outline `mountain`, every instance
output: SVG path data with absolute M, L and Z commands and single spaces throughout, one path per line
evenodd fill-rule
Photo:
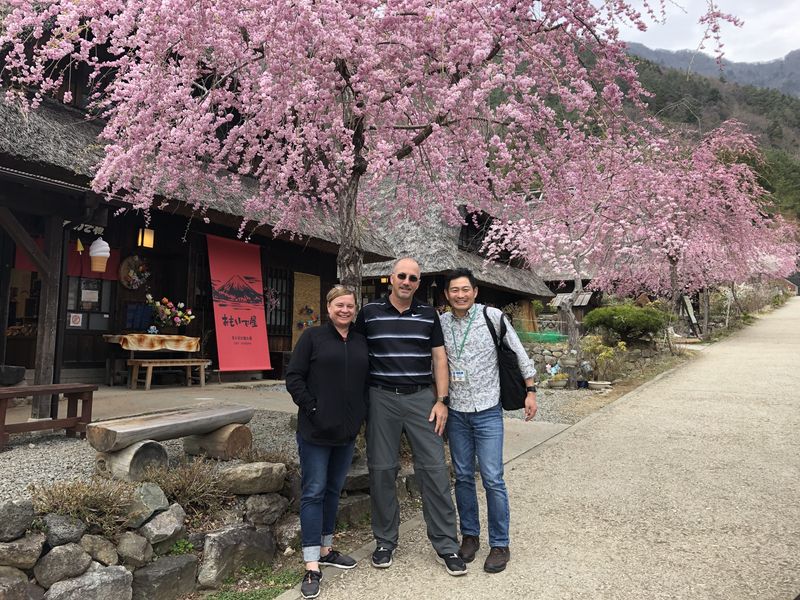
M 220 301 L 228 301 L 249 304 L 261 304 L 263 301 L 263 297 L 238 275 L 234 275 L 226 282 L 222 285 L 213 289 L 213 299 Z
M 781 59 L 766 62 L 750 63 L 728 61 L 723 59 L 723 69 L 721 73 L 715 58 L 702 53 L 688 50 L 672 51 L 660 49 L 654 50 L 638 43 L 629 43 L 629 53 L 648 60 L 659 65 L 740 84 L 773 89 L 800 98 L 800 50 L 794 50 Z

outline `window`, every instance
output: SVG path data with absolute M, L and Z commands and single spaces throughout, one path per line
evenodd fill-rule
M 71 330 L 82 329 L 86 330 L 105 331 L 110 328 L 110 314 L 112 303 L 112 281 L 92 278 L 74 277 L 68 277 L 67 312 L 67 327 Z
M 293 292 L 292 287 L 292 272 L 286 269 L 268 269 L 264 293 L 265 309 L 267 313 L 267 329 L 269 335 L 292 336 L 292 321 L 291 317 Z

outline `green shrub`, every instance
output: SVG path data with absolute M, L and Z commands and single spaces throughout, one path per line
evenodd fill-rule
M 617 305 L 594 309 L 584 317 L 583 324 L 588 330 L 606 330 L 615 334 L 624 341 L 631 341 L 654 335 L 663 330 L 666 323 L 666 316 L 655 308 L 649 307 L 642 308 L 631 305 Z
M 144 473 L 144 480 L 158 484 L 170 502 L 176 502 L 182 506 L 187 513 L 191 511 L 197 513 L 212 512 L 220 509 L 226 498 L 226 494 L 219 472 L 213 463 L 197 458 L 190 462 L 183 462 L 176 466 L 162 467 L 148 467 Z
M 589 361 L 592 366 L 593 376 L 595 380 L 612 380 L 622 374 L 622 369 L 624 362 L 624 356 L 627 351 L 627 346 L 625 342 L 621 341 L 612 346 L 604 344 L 602 338 L 596 335 L 588 335 L 581 339 L 581 347 L 585 358 Z
M 96 477 L 88 480 L 67 481 L 50 484 L 31 484 L 28 488 L 31 495 L 35 511 L 40 514 L 52 513 L 71 516 L 85 522 L 91 531 L 98 532 L 107 537 L 114 537 L 124 530 L 135 485 L 127 482 Z
M 193 552 L 195 548 L 193 543 L 186 539 L 177 539 L 169 551 L 169 555 L 182 555 L 189 554 Z

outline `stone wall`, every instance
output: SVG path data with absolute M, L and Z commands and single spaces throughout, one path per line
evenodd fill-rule
M 639 372 L 669 351 L 668 347 L 661 343 L 644 343 L 640 345 L 630 346 L 627 352 L 621 355 L 618 377 Z M 569 358 L 569 352 L 567 343 L 553 344 L 529 344 L 524 345 L 529 356 L 533 361 L 539 378 L 546 372 L 545 368 L 547 363 L 554 365 L 564 358 Z
M 72 517 L 56 514 L 36 515 L 31 500 L 26 499 L 0 504 L 0 600 L 28 600 L 34 598 L 52 600 L 169 600 L 181 597 L 200 589 L 214 589 L 242 566 L 270 564 L 278 551 L 290 553 L 299 546 L 300 525 L 298 513 L 300 486 L 299 475 L 287 471 L 285 465 L 261 462 L 225 467 L 223 478 L 228 492 L 236 497 L 233 507 L 225 511 L 222 527 L 208 532 L 187 532 L 185 512 L 179 504 L 169 502 L 159 486 L 147 482 L 139 484 L 129 507 L 125 531 L 113 540 L 89 530 L 86 524 Z M 355 462 L 345 484 L 338 521 L 354 525 L 365 524 L 369 518 L 368 471 L 364 460 Z M 419 493 L 412 473 L 402 473 L 398 478 L 398 496 L 402 499 Z M 192 551 L 177 555 L 169 554 L 179 540 L 189 541 L 194 549 L 202 549 L 202 559 Z

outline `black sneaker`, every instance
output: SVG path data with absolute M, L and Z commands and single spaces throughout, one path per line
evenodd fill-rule
M 373 553 L 372 556 L 372 565 L 377 568 L 389 568 L 392 564 L 392 559 L 394 550 L 385 546 L 379 545 Z
M 447 572 L 453 576 L 459 576 L 467 574 L 467 568 L 464 561 L 457 553 L 445 554 L 437 554 L 437 561 L 444 565 Z
M 322 578 L 322 574 L 320 571 L 310 570 L 306 570 L 301 586 L 301 594 L 304 599 L 313 599 L 320 595 L 320 582 Z
M 351 569 L 355 567 L 357 563 L 354 559 L 349 556 L 342 554 L 335 550 L 331 550 L 327 555 L 320 557 L 319 562 L 320 566 L 328 566 L 343 569 Z

